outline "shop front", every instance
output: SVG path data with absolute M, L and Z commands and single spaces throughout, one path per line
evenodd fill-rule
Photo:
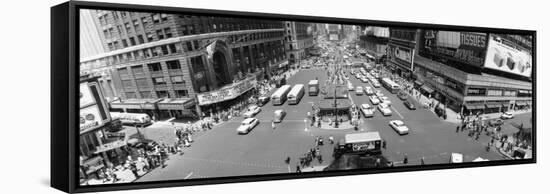
M 515 103 L 514 110 L 522 110 L 529 109 L 531 106 L 532 101 L 528 100 L 516 100 Z
M 470 115 L 482 114 L 483 113 L 485 109 L 485 105 L 481 102 L 466 102 L 466 104 L 464 104 L 463 114 L 467 116 Z
M 432 87 L 427 85 L 428 84 L 424 84 L 420 87 L 420 91 L 421 93 L 429 98 L 430 98 L 434 97 L 434 93 L 435 91 Z

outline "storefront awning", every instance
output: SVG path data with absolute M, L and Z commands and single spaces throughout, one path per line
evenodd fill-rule
M 488 108 L 498 108 L 502 106 L 502 104 L 500 103 L 488 103 L 484 105 Z
M 169 98 L 161 100 L 157 103 L 160 110 L 180 110 L 192 108 L 195 104 L 195 100 L 191 98 Z
M 466 109 L 470 110 L 479 109 L 484 109 L 485 106 L 482 104 L 467 104 L 465 105 Z
M 413 82 L 415 83 L 415 84 L 419 86 L 422 86 L 424 83 L 421 81 L 417 80 Z
M 516 101 L 516 106 L 524 106 L 528 104 L 524 101 Z
M 155 108 L 155 104 L 163 99 L 161 98 L 157 99 L 131 99 L 116 101 L 111 102 L 110 104 L 111 108 L 116 109 L 141 109 L 154 110 Z
M 430 93 L 430 94 L 434 92 L 434 91 L 435 90 L 430 87 L 426 85 L 423 85 L 421 88 L 421 90 L 426 91 L 424 92 Z

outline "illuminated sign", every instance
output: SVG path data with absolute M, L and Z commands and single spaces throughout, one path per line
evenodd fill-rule
M 391 61 L 404 67 L 412 71 L 413 69 L 413 60 L 414 50 L 413 50 L 409 48 L 400 47 L 395 45 L 389 45 L 389 56 Z
M 329 40 L 334 41 L 340 40 L 339 39 L 339 35 L 337 34 L 330 34 L 329 39 Z

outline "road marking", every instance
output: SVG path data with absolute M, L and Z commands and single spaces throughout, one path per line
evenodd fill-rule
M 401 119 L 405 119 L 404 118 L 399 112 L 400 111 L 397 111 L 392 105 L 391 107 L 398 115 L 398 117 L 399 115 Z
M 184 179 L 187 179 L 193 175 L 193 172 L 192 172 L 188 174 Z

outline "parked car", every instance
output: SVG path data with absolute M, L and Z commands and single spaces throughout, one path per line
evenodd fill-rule
M 383 116 L 391 116 L 392 114 L 392 112 L 389 106 L 389 105 L 383 103 L 379 103 L 378 106 L 379 111 L 381 112 Z
M 282 121 L 285 117 L 287 113 L 286 112 L 285 110 L 281 109 L 274 111 L 274 121 L 275 123 L 279 123 L 282 122 Z
M 261 111 L 261 108 L 259 106 L 255 105 L 251 105 L 243 115 L 246 119 L 247 118 L 253 117 Z
M 258 98 L 258 100 L 257 105 L 261 107 L 262 106 L 263 106 L 269 102 L 270 101 L 270 97 L 264 96 L 262 96 Z
M 374 105 L 378 105 L 380 102 L 379 98 L 377 96 L 371 95 L 373 96 L 369 96 L 369 98 L 372 104 Z
M 504 113 L 499 117 L 502 119 L 512 119 L 514 117 L 512 113 L 510 112 L 506 112 Z
M 363 95 L 363 88 L 361 86 L 357 86 L 355 91 L 356 95 Z
M 237 129 L 237 133 L 240 134 L 246 134 L 250 132 L 253 128 L 259 124 L 259 120 L 255 118 L 248 118 L 244 120 L 243 120 L 241 124 Z
M 368 117 L 372 117 L 374 116 L 374 112 L 375 112 L 374 108 L 372 107 L 368 104 L 361 104 L 361 105 L 360 109 L 363 114 L 363 115 L 366 119 Z
M 406 107 L 411 110 L 415 110 L 416 108 L 413 102 L 412 101 L 407 99 L 408 100 L 406 100 L 403 102 L 405 106 Z
M 399 120 L 393 120 L 389 122 L 389 124 L 398 134 L 402 135 L 410 133 L 408 128 L 404 123 L 403 121 Z

